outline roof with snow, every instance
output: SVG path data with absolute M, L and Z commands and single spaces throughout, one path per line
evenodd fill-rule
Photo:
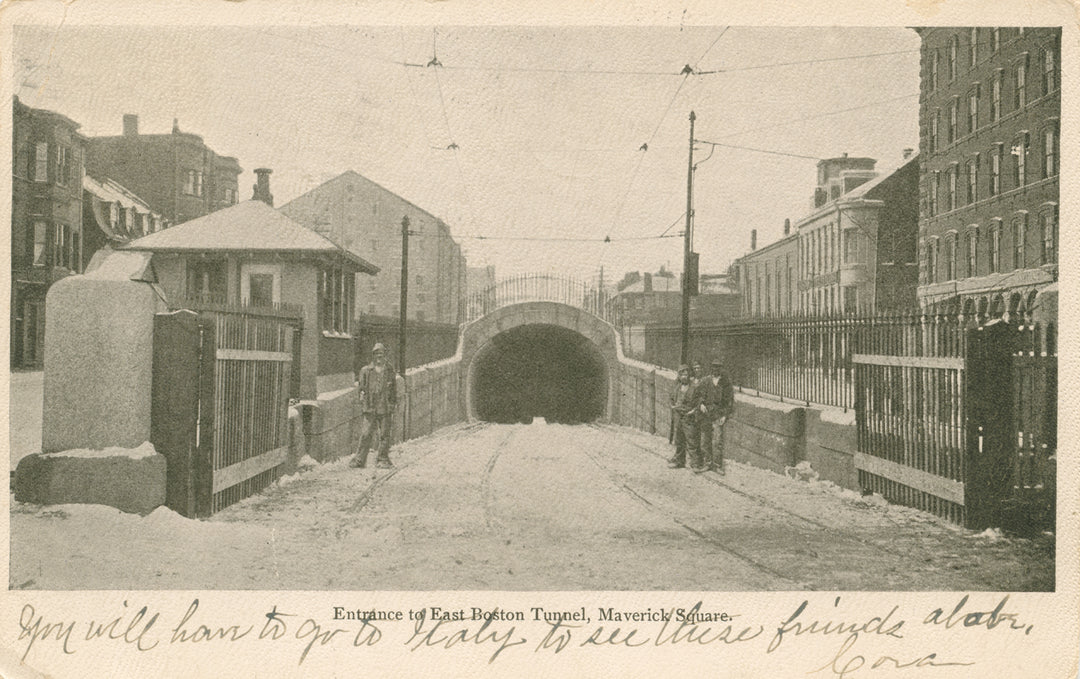
M 363 273 L 376 274 L 380 268 L 353 253 L 340 247 L 325 237 L 298 223 L 261 201 L 249 200 L 211 213 L 207 215 L 135 240 L 125 245 L 123 249 L 179 253 L 223 252 L 246 253 L 287 253 L 301 255 L 319 255 L 339 258 L 350 263 Z

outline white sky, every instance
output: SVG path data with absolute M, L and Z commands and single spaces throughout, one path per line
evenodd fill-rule
M 495 264 L 498 274 L 553 268 L 593 277 L 602 264 L 609 282 L 629 270 L 681 269 L 682 239 L 618 241 L 680 231 L 685 207 L 689 110 L 696 110 L 696 138 L 814 157 L 871 156 L 886 173 L 900 164 L 903 147 L 918 148 L 918 35 L 906 28 L 770 28 L 724 27 L 438 27 L 435 48 L 443 69 L 404 66 L 394 62 L 425 64 L 433 57 L 433 27 L 206 28 L 65 26 L 60 31 L 19 27 L 15 35 L 16 92 L 27 105 L 58 111 L 79 122 L 87 136 L 120 134 L 122 113 L 138 113 L 141 133 L 168 133 L 176 116 L 182 130 L 200 134 L 217 153 L 236 156 L 242 165 L 241 198 L 249 198 L 255 167 L 273 168 L 271 184 L 277 206 L 351 168 L 447 220 L 472 265 Z M 817 161 L 720 147 L 695 175 L 696 250 L 702 253 L 702 272 L 717 272 L 748 249 L 750 229 L 757 228 L 761 245 L 780 237 L 784 218 L 795 220 L 809 211 Z M 613 243 L 480 241 L 467 236 L 611 239 Z M 751 67 L 890 52 L 900 54 L 766 68 Z M 702 70 L 730 71 L 684 78 L 676 74 L 688 63 Z M 672 75 L 579 73 L 569 71 L 664 72 Z

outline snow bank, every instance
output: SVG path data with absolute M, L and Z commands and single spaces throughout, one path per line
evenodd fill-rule
M 83 448 L 66 450 L 41 455 L 45 458 L 58 458 L 63 457 L 72 458 L 97 459 L 115 457 L 122 457 L 130 459 L 143 459 L 156 455 L 156 450 L 150 442 L 146 442 L 135 448 L 109 447 L 100 450 Z

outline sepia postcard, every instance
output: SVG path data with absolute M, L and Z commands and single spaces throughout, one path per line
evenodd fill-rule
M 945 2 L 659 4 L 473 3 L 31 1 L 0 10 L 2 91 L 11 103 L 0 204 L 9 211 L 8 408 L 7 588 L 0 607 L 0 675 L 13 677 L 702 676 L 745 677 L 1077 677 L 1080 654 L 1072 309 L 1076 167 L 1077 22 L 1066 4 Z

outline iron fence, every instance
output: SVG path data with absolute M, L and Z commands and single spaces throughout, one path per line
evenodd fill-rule
M 543 301 L 556 302 L 583 309 L 618 327 L 621 323 L 621 308 L 614 295 L 597 285 L 568 276 L 556 274 L 537 274 L 533 273 L 508 277 L 483 290 L 467 295 L 463 308 L 463 323 L 471 322 L 501 307 L 524 302 Z

